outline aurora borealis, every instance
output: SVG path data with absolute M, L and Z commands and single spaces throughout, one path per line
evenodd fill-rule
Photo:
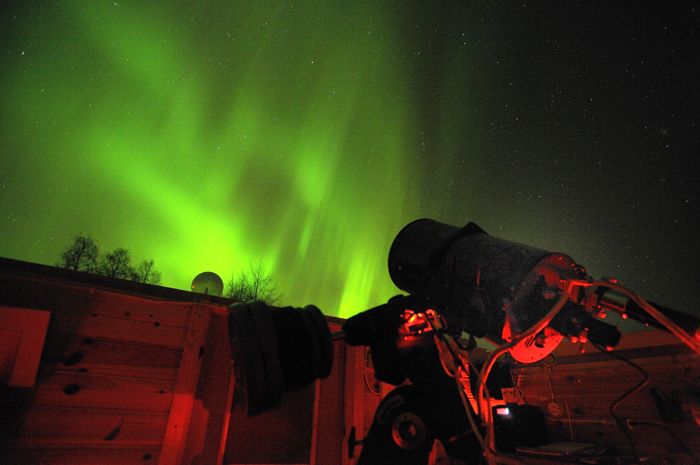
M 386 262 L 390 243 L 404 225 L 423 216 L 460 227 L 471 220 L 495 236 L 571 255 L 595 277 L 611 276 L 652 301 L 698 315 L 698 157 L 699 58 L 697 10 L 689 3 L 620 6 L 602 2 L 456 2 L 222 1 L 74 1 L 2 2 L 0 22 L 0 256 L 53 265 L 78 232 L 90 234 L 105 251 L 125 246 L 135 262 L 153 258 L 166 286 L 187 290 L 197 273 L 213 270 L 224 278 L 257 262 L 269 269 L 286 305 L 316 304 L 325 314 L 346 317 L 381 303 L 399 292 L 389 278 Z

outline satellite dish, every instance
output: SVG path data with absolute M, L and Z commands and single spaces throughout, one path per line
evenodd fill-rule
M 223 281 L 216 273 L 210 272 L 203 272 L 196 276 L 192 282 L 191 289 L 194 292 L 207 295 L 212 295 L 217 297 L 221 295 L 223 290 Z

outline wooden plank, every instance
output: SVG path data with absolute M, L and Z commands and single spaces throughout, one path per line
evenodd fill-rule
M 4 301 L 10 302 L 16 307 L 40 309 L 72 314 L 78 313 L 85 315 L 99 309 L 101 313 L 115 317 L 129 318 L 152 324 L 158 322 L 163 325 L 184 327 L 187 323 L 191 304 L 170 302 L 133 296 L 126 293 L 113 292 L 89 287 L 74 286 L 69 284 L 17 276 L 3 276 Z
M 147 377 L 140 378 L 124 376 L 62 371 L 45 371 L 42 367 L 37 378 L 37 384 L 34 400 L 34 406 L 86 407 L 97 408 L 154 411 L 168 411 L 173 397 L 175 382 L 170 380 L 154 379 Z
M 54 318 L 51 323 L 50 331 L 72 334 L 85 338 L 96 338 L 115 339 L 132 342 L 157 345 L 176 348 L 181 347 L 186 331 L 185 327 L 165 325 L 157 320 L 158 314 L 153 317 L 157 321 L 151 322 L 125 317 L 116 317 L 112 315 L 100 313 L 99 309 L 91 309 L 92 311 L 81 314 L 77 312 L 65 314 L 54 312 Z M 167 313 L 167 308 L 163 308 L 160 313 Z
M 573 398 L 578 397 L 609 395 L 613 397 L 621 395 L 643 380 L 643 375 L 637 370 L 621 362 L 616 362 L 612 364 L 600 365 L 588 367 L 584 363 L 573 370 L 569 364 L 562 369 L 555 366 L 551 368 L 551 373 L 541 370 L 518 369 L 514 371 L 519 386 L 525 394 L 547 396 L 564 394 Z M 634 360 L 647 374 L 649 379 L 648 388 L 657 387 L 691 385 L 700 385 L 700 359 L 675 362 L 654 359 L 653 363 L 643 360 Z
M 343 456 L 347 454 L 347 448 L 344 437 L 344 423 L 343 419 L 345 406 L 343 401 L 344 387 L 344 376 L 346 344 L 340 340 L 333 344 L 334 354 L 333 368 L 329 377 L 317 382 L 316 401 L 315 407 L 318 409 L 315 416 L 315 445 L 312 440 L 312 446 L 315 453 L 311 461 L 312 465 L 338 465 L 343 463 Z
M 657 343 L 647 347 L 630 346 L 615 352 L 638 365 L 648 376 L 647 385 L 618 402 L 624 394 L 645 379 L 641 372 L 620 360 L 610 360 L 606 354 L 590 353 L 557 358 L 557 363 L 551 367 L 536 365 L 520 367 L 513 371 L 526 402 L 537 406 L 544 412 L 550 441 L 565 440 L 614 446 L 623 453 L 630 453 L 629 440 L 611 413 L 611 407 L 618 401 L 615 414 L 626 426 L 628 420 L 635 425 L 628 432 L 638 452 L 643 455 L 666 457 L 674 453 L 687 453 L 688 447 L 697 454 L 700 450 L 700 431 L 692 409 L 700 403 L 696 390 L 700 383 L 700 356 L 675 344 L 666 346 Z M 651 393 L 654 388 L 667 399 L 673 399 L 677 408 L 675 421 L 667 421 L 662 418 Z M 554 403 L 562 412 L 555 416 L 548 410 Z M 656 342 L 665 340 L 657 337 Z
M 204 463 L 213 465 L 222 463 L 225 444 L 225 437 L 228 427 L 235 379 L 233 375 L 230 340 L 228 325 L 228 315 L 222 315 L 213 312 L 205 345 L 190 426 L 185 454 L 184 463 Z
M 93 291 L 88 294 L 92 297 L 90 307 L 100 314 L 111 316 L 115 318 L 125 318 L 150 324 L 160 323 L 160 325 L 176 327 L 185 327 L 188 322 L 188 317 L 192 304 L 188 303 L 165 302 L 105 291 Z
M 92 364 L 80 364 L 79 366 L 67 367 L 55 362 L 51 363 L 46 362 L 42 364 L 42 373 L 59 372 L 66 374 L 75 373 L 88 374 L 102 376 L 111 376 L 133 378 L 141 379 L 144 378 L 169 382 L 171 386 L 177 381 L 178 367 L 155 367 L 112 364 L 114 365 Z
M 546 373 L 551 372 L 568 373 L 572 373 L 596 371 L 600 369 L 608 369 L 622 366 L 631 368 L 630 365 L 618 360 L 613 359 L 603 354 L 598 354 L 603 356 L 592 360 L 588 359 L 586 355 L 582 355 L 578 362 L 570 358 L 566 359 L 567 363 L 559 363 L 559 358 L 554 365 L 546 366 L 540 364 L 520 366 L 513 369 L 513 373 Z M 664 351 L 663 348 L 654 355 L 647 354 L 645 357 L 624 358 L 633 361 L 636 365 L 655 366 L 661 367 L 661 371 L 673 370 L 678 371 L 681 365 L 696 364 L 700 363 L 700 356 L 688 352 L 681 354 L 668 355 L 670 351 Z
M 33 443 L 19 444 L 17 448 L 11 452 L 8 463 L 21 464 L 62 465 L 68 464 L 73 465 L 140 465 L 156 463 L 159 459 L 160 445 L 139 444 L 110 446 L 106 446 L 100 443 L 75 445 L 68 447 L 51 444 L 45 445 Z
M 224 420 L 223 429 L 217 454 L 217 459 L 214 465 L 223 465 L 226 449 L 229 427 L 231 416 L 231 412 L 233 408 L 233 400 L 236 384 L 236 379 L 235 370 L 231 369 L 231 373 L 229 387 L 227 394 L 227 401 L 224 412 Z
M 85 408 L 35 407 L 27 412 L 19 432 L 19 440 L 31 440 L 35 443 L 49 444 L 60 440 L 61 443 L 79 443 L 89 441 L 103 441 L 105 445 L 124 443 L 129 444 L 139 443 L 148 444 L 161 444 L 164 436 L 168 416 L 166 412 L 155 412 Z
M 73 438 L 66 438 L 61 437 L 57 438 L 24 438 L 15 442 L 21 448 L 41 448 L 45 449 L 56 448 L 61 448 L 67 451 L 88 448 L 121 449 L 134 447 L 153 446 L 160 446 L 161 442 L 140 439 L 136 439 L 131 441 L 112 442 L 108 442 L 103 439 L 87 439 L 77 440 Z
M 0 328 L 6 331 L 16 331 L 19 335 L 19 344 L 14 352 L 13 366 L 8 385 L 15 387 L 33 387 L 35 380 L 47 331 L 49 323 L 50 313 L 45 311 L 29 310 L 29 309 L 0 306 Z
M 158 463 L 164 465 L 176 465 L 181 463 L 185 452 L 187 435 L 195 397 L 206 336 L 208 331 L 211 317 L 209 309 L 205 306 L 199 305 L 194 305 L 191 312 L 191 316 L 183 346 L 183 353 L 177 381 L 170 411 L 163 445 Z
M 302 463 L 309 464 L 313 421 L 313 410 L 315 394 L 315 384 L 282 395 L 282 405 L 276 410 L 268 411 L 253 417 L 248 417 L 244 408 L 236 404 L 231 412 L 225 455 L 227 464 L 287 464 Z
M 15 367 L 18 352 L 22 339 L 22 331 L 17 331 L 7 330 L 0 327 L 0 385 L 9 385 L 12 378 Z
M 365 355 L 367 349 L 363 346 L 347 346 L 345 354 L 344 381 L 344 390 L 343 394 L 344 404 L 344 426 L 345 436 L 349 436 L 350 431 L 354 426 L 356 437 L 359 441 L 366 435 L 369 429 L 367 426 L 367 416 L 373 417 L 374 411 L 370 413 L 365 403 L 365 394 L 366 388 L 365 381 Z M 343 444 L 343 464 L 350 463 L 348 445 L 344 437 Z M 361 451 L 361 446 L 357 446 L 354 450 L 354 457 L 357 457 Z
M 42 358 L 42 364 L 50 366 L 54 366 L 58 369 L 82 369 L 90 367 L 94 369 L 101 366 L 119 366 L 148 369 L 171 369 L 175 380 L 180 363 L 182 349 L 141 343 L 128 342 L 114 339 L 98 338 L 88 338 L 67 334 L 53 334 L 47 339 Z
M 92 289 L 34 279 L 9 276 L 3 286 L 7 293 L 2 299 L 16 307 L 49 310 L 52 314 L 49 332 L 73 334 L 85 337 L 100 337 L 177 347 L 181 346 L 188 316 L 192 304 L 167 302 L 148 299 L 96 289 Z

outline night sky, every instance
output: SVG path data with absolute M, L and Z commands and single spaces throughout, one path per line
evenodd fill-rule
M 570 255 L 595 278 L 613 277 L 651 301 L 700 316 L 698 155 L 699 59 L 698 11 L 687 2 L 619 2 L 319 1 L 288 2 L 266 1 L 2 1 L 0 15 L 0 256 L 53 265 L 78 233 L 90 234 L 103 251 L 127 247 L 134 262 L 153 258 L 166 286 L 187 290 L 198 272 L 213 271 L 225 278 L 255 262 L 265 265 L 283 296 L 281 305 L 317 305 L 325 314 L 346 317 L 382 303 L 399 292 L 388 277 L 388 248 L 402 226 L 424 217 L 461 227 L 471 220 L 495 236 Z

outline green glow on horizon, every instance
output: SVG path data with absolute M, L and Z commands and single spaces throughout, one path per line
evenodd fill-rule
M 63 215 L 80 215 L 76 230 L 62 232 L 55 248 L 61 249 L 79 229 L 88 231 L 106 249 L 122 245 L 131 249 L 134 259 L 154 258 L 166 286 L 187 289 L 195 274 L 207 270 L 219 273 L 223 279 L 253 263 L 262 263 L 272 273 L 287 305 L 315 303 L 326 313 L 347 316 L 384 301 L 397 292 L 386 275 L 386 256 L 391 239 L 385 226 L 400 224 L 411 199 L 401 190 L 408 176 L 403 159 L 412 122 L 406 119 L 405 78 L 392 63 L 391 49 L 399 39 L 378 13 L 370 18 L 358 6 L 344 11 L 316 2 L 315 8 L 297 11 L 245 6 L 232 10 L 242 18 L 228 21 L 211 11 L 206 19 L 171 11 L 167 3 L 145 7 L 85 1 L 44 13 L 45 29 L 61 29 L 63 36 L 52 39 L 51 56 L 41 53 L 44 34 L 32 30 L 22 66 L 26 71 L 9 79 L 12 109 L 21 115 L 17 124 L 29 138 L 28 158 L 49 147 L 63 177 L 77 176 L 76 186 L 67 189 Z M 76 199 L 105 201 L 103 206 L 72 204 Z M 50 121 L 35 121 L 48 110 Z
M 623 8 L 603 20 L 604 11 L 570 4 L 556 11 L 539 4 L 356 2 L 310 0 L 297 5 L 273 1 L 239 2 L 102 2 L 79 0 L 68 2 L 13 2 L 3 7 L 0 26 L 0 256 L 53 265 L 77 233 L 90 234 L 104 251 L 127 247 L 134 261 L 153 258 L 166 286 L 187 290 L 196 274 L 211 270 L 227 280 L 231 274 L 261 262 L 272 275 L 286 306 L 317 305 L 325 314 L 346 317 L 382 303 L 399 292 L 388 276 L 387 255 L 394 236 L 409 222 L 425 216 L 460 227 L 470 220 L 496 236 L 571 255 L 595 277 L 612 276 L 644 295 L 674 309 L 696 311 L 695 267 L 698 201 L 693 160 L 697 152 L 695 90 L 689 64 L 697 57 L 688 28 L 674 27 L 676 10 Z M 658 39 L 661 47 L 637 47 L 634 53 L 611 45 L 633 37 L 639 45 Z M 668 77 L 652 70 L 668 68 Z

